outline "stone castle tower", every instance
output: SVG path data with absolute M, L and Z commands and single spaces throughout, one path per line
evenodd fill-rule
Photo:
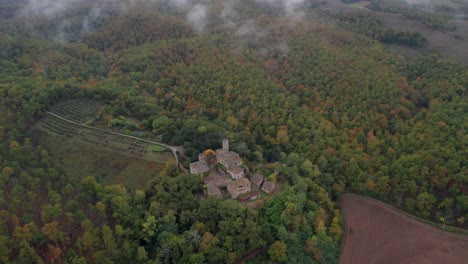
M 229 151 L 229 143 L 228 139 L 223 139 L 222 144 L 222 146 L 223 150 L 228 151 Z

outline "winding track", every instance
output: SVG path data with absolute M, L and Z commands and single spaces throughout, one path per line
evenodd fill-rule
M 182 166 L 179 160 L 177 153 L 177 147 L 168 145 L 163 143 L 160 143 L 149 140 L 143 139 L 136 137 L 120 133 L 107 130 L 90 126 L 70 120 L 55 113 L 48 111 L 46 111 L 46 113 L 56 117 L 66 122 L 86 128 L 103 132 L 115 135 L 123 136 L 124 137 L 133 139 L 160 146 L 170 149 L 175 159 L 178 166 L 183 172 L 187 172 L 188 170 Z

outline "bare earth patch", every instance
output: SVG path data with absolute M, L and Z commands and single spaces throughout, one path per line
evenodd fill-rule
M 341 204 L 345 212 L 346 226 L 346 234 L 343 251 L 339 262 L 343 264 L 360 264 L 373 263 L 377 264 L 410 263 L 414 264 L 463 263 L 468 263 L 468 236 L 445 232 L 418 221 L 378 202 L 367 198 L 355 195 L 344 195 Z

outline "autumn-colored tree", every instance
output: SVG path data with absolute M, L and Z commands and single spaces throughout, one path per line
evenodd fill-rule
M 285 263 L 287 260 L 286 250 L 287 248 L 286 243 L 283 241 L 275 241 L 270 247 L 268 251 L 269 256 L 270 258 L 270 262 L 273 263 Z

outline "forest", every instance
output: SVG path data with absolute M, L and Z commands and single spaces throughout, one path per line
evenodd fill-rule
M 337 202 L 343 193 L 364 194 L 392 204 L 414 215 L 460 227 L 468 227 L 467 113 L 468 109 L 468 67 L 440 59 L 437 54 L 422 55 L 410 60 L 404 60 L 388 52 L 380 41 L 402 42 L 406 45 L 424 45 L 424 39 L 416 32 L 384 32 L 374 18 L 343 14 L 336 26 L 325 22 L 335 18 L 328 14 L 314 15 L 315 1 L 261 1 L 257 0 L 219 1 L 81 1 L 71 4 L 42 6 L 33 1 L 0 1 L 0 158 L 0 263 L 236 263 L 251 252 L 258 253 L 249 263 L 338 263 L 343 234 L 343 215 Z M 162 142 L 184 148 L 189 161 L 196 161 L 198 153 L 208 148 L 217 149 L 222 138 L 229 138 L 233 149 L 253 168 L 270 173 L 276 170 L 284 187 L 278 194 L 249 206 L 234 200 L 198 197 L 203 183 L 200 177 L 180 172 L 171 163 L 142 188 L 129 188 L 123 184 L 103 185 L 96 175 L 70 176 L 33 137 L 33 128 L 50 107 L 64 100 L 83 98 L 97 100 L 107 105 L 100 114 L 112 117 L 125 116 L 140 120 L 139 128 L 161 138 Z

